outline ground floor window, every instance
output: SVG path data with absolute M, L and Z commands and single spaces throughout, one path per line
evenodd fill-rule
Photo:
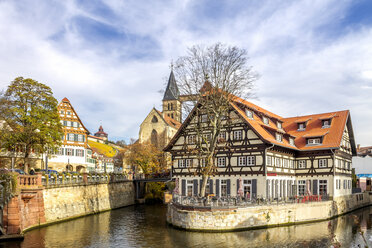
M 319 180 L 319 194 L 322 195 L 327 195 L 327 180 Z
M 227 196 L 227 185 L 228 187 L 227 183 L 227 180 L 221 180 L 221 187 L 220 185 L 221 191 L 221 196 Z
M 193 180 L 187 180 L 186 183 L 186 195 L 189 196 L 193 196 Z
M 243 180 L 243 185 L 244 195 L 246 198 L 251 199 L 251 191 L 252 181 L 250 180 Z
M 305 195 L 306 189 L 306 181 L 304 180 L 299 180 L 298 183 L 298 195 Z

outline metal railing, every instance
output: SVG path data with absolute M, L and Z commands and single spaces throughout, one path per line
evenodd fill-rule
M 172 202 L 182 206 L 199 207 L 245 207 L 259 205 L 287 204 L 295 204 L 314 202 L 327 201 L 331 198 L 327 195 L 318 195 L 298 196 L 294 196 L 282 198 L 281 197 L 273 198 L 268 199 L 263 197 L 257 196 L 252 196 L 249 198 L 237 196 L 209 196 L 205 197 L 191 196 L 182 196 L 175 194 L 173 194 Z
M 75 175 L 43 175 L 42 178 L 42 185 L 46 187 L 54 187 L 70 185 L 90 184 L 111 183 L 129 181 L 129 180 L 125 175 L 121 174 L 113 174 L 109 175 L 105 174 L 79 174 Z

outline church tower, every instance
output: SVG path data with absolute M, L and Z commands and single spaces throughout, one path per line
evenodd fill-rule
M 179 122 L 183 121 L 182 120 L 181 107 L 181 103 L 179 100 L 179 92 L 174 75 L 173 70 L 172 70 L 170 74 L 166 90 L 162 101 L 163 103 L 163 117 L 167 116 Z

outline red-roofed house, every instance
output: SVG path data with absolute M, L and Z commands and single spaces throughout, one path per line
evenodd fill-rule
M 223 127 L 220 134 L 223 139 L 218 145 L 215 161 L 215 175 L 210 178 L 207 190 L 211 193 L 221 196 L 236 196 L 239 186 L 239 179 L 243 183 L 244 193 L 254 197 L 270 199 L 283 198 L 306 194 L 336 196 L 351 194 L 352 156 L 356 156 L 356 150 L 350 114 L 349 110 L 321 114 L 284 118 L 268 111 L 252 103 L 237 97 L 231 103 L 229 116 L 223 122 Z M 191 112 L 170 142 L 164 150 L 172 153 L 172 172 L 180 181 L 182 195 L 196 195 L 200 192 L 201 176 L 199 172 L 204 161 L 191 152 L 195 147 L 197 135 L 191 123 L 198 123 L 202 118 L 203 106 L 199 106 L 200 116 L 197 115 L 196 108 Z

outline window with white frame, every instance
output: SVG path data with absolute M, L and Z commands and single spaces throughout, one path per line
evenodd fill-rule
M 299 169 L 306 168 L 306 160 L 299 160 L 298 163 L 298 167 Z
M 84 150 L 82 149 L 77 149 L 76 152 L 76 156 L 83 157 L 84 157 Z
M 71 112 L 69 111 L 67 111 L 67 115 L 71 115 Z
M 67 139 L 69 141 L 74 141 L 74 140 L 75 137 L 73 133 L 68 133 L 67 136 L 68 136 Z
M 351 180 L 348 180 L 348 189 L 351 189 Z
M 306 189 L 306 181 L 304 180 L 299 180 L 298 183 L 298 195 L 305 195 Z
M 281 159 L 279 158 L 275 158 L 275 166 L 277 167 L 281 167 Z
M 71 148 L 66 148 L 66 155 L 69 156 L 73 156 L 73 149 Z
M 321 139 L 319 138 L 309 138 L 307 144 L 312 145 L 316 145 L 321 143 Z
M 239 157 L 238 158 L 238 166 L 245 166 L 246 164 L 246 157 L 245 156 L 241 156 Z
M 192 161 L 194 160 L 190 159 L 186 159 L 185 162 L 185 166 L 188 167 L 192 167 Z
M 262 119 L 264 124 L 269 124 L 269 119 L 267 117 L 263 116 Z
M 250 166 L 254 166 L 256 162 L 255 161 L 255 156 L 247 156 L 247 165 Z
M 185 166 L 185 160 L 183 159 L 179 159 L 178 162 L 178 167 L 180 168 L 184 168 Z
M 193 196 L 193 188 L 194 184 L 193 180 L 187 180 L 186 183 L 186 195 L 189 196 Z
M 277 127 L 278 129 L 282 129 L 282 123 L 279 121 L 277 121 Z
M 226 132 L 224 131 L 220 131 L 219 135 L 218 136 L 218 140 L 219 142 L 223 142 L 226 141 Z
M 282 134 L 276 133 L 276 140 L 280 142 L 282 142 L 283 138 L 283 135 Z
M 266 162 L 267 166 L 272 166 L 272 157 L 270 156 L 266 156 Z
M 226 165 L 226 158 L 224 157 L 218 157 L 217 160 L 217 166 L 220 167 L 225 167 Z
M 195 144 L 195 135 L 189 135 L 188 138 L 188 144 Z
M 327 180 L 319 180 L 319 194 L 322 195 L 327 195 Z
M 320 159 L 319 158 L 318 163 L 319 168 L 324 168 L 328 166 L 327 163 L 327 159 Z
M 330 126 L 330 120 L 323 120 L 322 123 L 322 128 L 329 128 Z
M 207 162 L 206 158 L 202 158 L 201 160 L 200 158 L 200 165 L 201 167 L 205 167 L 206 165 L 206 160 Z
M 64 114 L 64 111 L 62 110 L 59 112 L 62 114 Z
M 79 134 L 78 137 L 78 141 L 80 142 L 84 142 L 84 135 Z
M 253 112 L 250 110 L 246 110 L 246 113 L 247 117 L 253 119 Z
M 347 180 L 343 180 L 343 189 L 346 189 L 347 187 Z
M 290 137 L 289 140 L 289 144 L 293 146 L 295 145 L 295 141 L 294 138 Z
M 208 120 L 208 118 L 207 114 L 202 114 L 201 117 L 201 122 L 207 122 Z
M 220 185 L 220 195 L 223 196 L 227 196 L 228 194 L 228 188 L 227 190 L 228 185 L 227 180 L 221 180 Z
M 288 168 L 289 167 L 289 163 L 288 159 L 283 159 L 283 166 L 284 168 Z
M 237 130 L 233 131 L 233 139 L 236 140 L 242 140 L 242 130 Z
M 243 186 L 244 196 L 249 199 L 251 199 L 251 195 L 252 181 L 250 180 L 245 180 L 247 179 L 243 180 Z
M 305 130 L 306 128 L 306 124 L 304 123 L 298 123 L 298 130 L 301 131 Z
M 58 148 L 57 153 L 57 155 L 64 155 L 63 148 Z

